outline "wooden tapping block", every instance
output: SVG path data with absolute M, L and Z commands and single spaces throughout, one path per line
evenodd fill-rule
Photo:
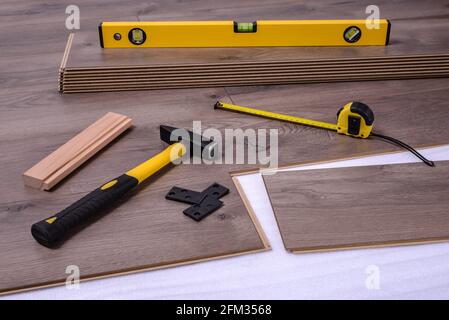
M 117 113 L 109 112 L 60 147 L 24 173 L 23 177 L 25 185 L 34 188 L 44 190 L 49 190 L 91 157 L 126 130 L 132 125 L 132 119 L 126 116 Z

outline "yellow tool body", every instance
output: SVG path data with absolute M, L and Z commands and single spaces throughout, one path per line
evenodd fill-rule
M 215 106 L 216 109 L 220 109 L 248 114 L 276 120 L 320 128 L 335 131 L 341 134 L 362 138 L 368 138 L 373 127 L 374 115 L 367 105 L 359 102 L 350 102 L 340 109 L 337 115 L 337 124 L 335 124 L 319 121 L 298 117 L 271 112 L 222 102 L 218 102 Z
M 380 46 L 387 45 L 389 41 L 390 23 L 387 19 L 379 19 L 378 28 L 371 28 L 366 24 L 366 20 L 271 20 L 246 23 L 240 23 L 232 21 L 189 21 L 167 22 L 102 22 L 99 27 L 100 45 L 104 48 L 131 48 L 182 47 L 230 47 L 281 46 Z
M 123 197 L 139 185 L 164 167 L 186 155 L 189 149 L 189 155 L 192 155 L 192 150 L 198 149 L 201 155 L 213 156 L 216 143 L 213 141 L 200 136 L 190 131 L 184 130 L 178 131 L 178 128 L 160 125 L 160 136 L 161 140 L 169 144 L 167 148 L 144 162 L 116 178 L 105 183 L 101 186 L 83 197 L 68 207 L 57 213 L 32 225 L 31 232 L 36 241 L 47 247 L 51 247 L 65 237 L 71 230 L 92 218 L 99 215 L 108 207 Z M 185 134 L 184 137 L 175 134 Z

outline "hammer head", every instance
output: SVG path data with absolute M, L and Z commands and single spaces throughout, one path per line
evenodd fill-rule
M 198 156 L 209 160 L 213 159 L 218 154 L 216 149 L 218 145 L 216 142 L 211 139 L 207 138 L 188 130 L 180 128 L 173 127 L 165 125 L 160 125 L 160 136 L 161 140 L 168 144 L 172 144 L 180 142 L 184 144 L 188 151 L 190 156 Z

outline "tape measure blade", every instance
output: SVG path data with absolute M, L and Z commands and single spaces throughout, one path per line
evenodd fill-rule
M 247 114 L 268 118 L 281 121 L 310 126 L 332 130 L 336 131 L 338 127 L 334 124 L 297 117 L 276 113 L 268 111 L 246 107 L 230 104 L 224 103 L 220 103 L 219 108 L 237 112 Z

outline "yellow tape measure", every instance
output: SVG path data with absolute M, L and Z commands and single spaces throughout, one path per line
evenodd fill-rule
M 373 127 L 374 115 L 371 109 L 365 104 L 358 102 L 350 102 L 338 111 L 337 116 L 338 119 L 337 124 L 335 124 L 287 115 L 246 107 L 226 103 L 218 101 L 215 105 L 214 109 L 220 109 L 258 116 L 271 119 L 320 128 L 335 131 L 341 134 L 362 138 L 368 138 Z
M 401 141 L 391 137 L 378 133 L 372 132 L 374 120 L 374 114 L 370 108 L 364 103 L 352 101 L 348 103 L 337 112 L 337 124 L 334 124 L 287 115 L 251 108 L 230 104 L 219 101 L 215 104 L 214 109 L 219 109 L 231 111 L 258 116 L 266 118 L 325 129 L 335 131 L 341 134 L 359 138 L 366 138 L 373 136 L 397 145 L 409 151 L 429 166 L 434 166 L 434 162 L 427 159 L 412 147 Z

